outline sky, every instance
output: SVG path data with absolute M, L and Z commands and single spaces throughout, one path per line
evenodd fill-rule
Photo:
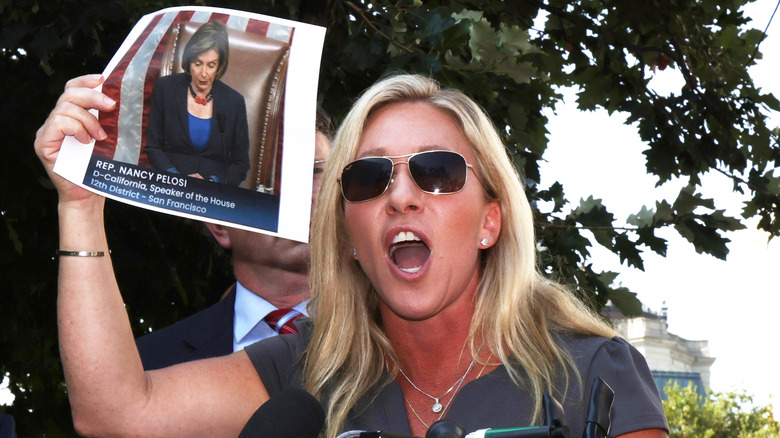
M 716 358 L 711 370 L 711 388 L 716 391 L 745 391 L 758 404 L 780 405 L 780 380 L 776 373 L 780 356 L 777 346 L 780 324 L 777 320 L 780 306 L 780 285 L 776 272 L 780 265 L 780 237 L 767 243 L 768 234 L 756 231 L 754 221 L 747 224 L 748 230 L 727 233 L 729 252 L 726 261 L 697 253 L 691 244 L 670 229 L 658 234 L 670 241 L 666 258 L 646 251 L 644 272 L 620 264 L 618 257 L 609 251 L 593 248 L 593 264 L 598 268 L 620 272 L 617 282 L 637 293 L 643 304 L 658 313 L 665 304 L 668 308 L 668 331 L 685 339 L 709 341 L 709 354 Z M 609 116 L 605 111 L 581 112 L 577 110 L 574 92 L 568 92 L 564 104 L 557 106 L 548 126 L 550 143 L 544 158 L 548 161 L 542 167 L 542 188 L 557 180 L 563 185 L 567 198 L 575 202 L 590 195 L 601 199 L 621 222 L 644 206 L 653 207 L 656 200 L 665 199 L 672 203 L 683 183 L 677 180 L 656 189 L 657 178 L 646 173 L 643 151 L 646 147 L 639 138 L 635 128 L 623 124 L 625 117 L 618 115 Z M 773 20 L 760 49 L 764 56 L 749 72 L 755 83 L 765 92 L 780 98 L 780 83 L 777 79 L 780 68 L 780 11 Z M 726 207 L 731 216 L 739 217 L 742 198 L 732 192 L 732 183 L 720 174 L 707 174 L 703 180 L 701 191 L 705 196 L 723 200 L 721 208 Z M 750 26 L 764 31 L 778 0 L 759 0 L 744 10 L 753 20 Z M 656 75 L 651 84 L 660 94 L 677 93 L 684 83 L 678 71 L 668 69 Z M 770 127 L 780 126 L 780 116 L 773 114 Z

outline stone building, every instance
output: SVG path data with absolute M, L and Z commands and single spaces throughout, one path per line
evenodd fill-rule
M 709 387 L 710 375 L 710 368 L 716 358 L 709 356 L 708 341 L 704 340 L 688 340 L 667 331 L 667 308 L 665 306 L 659 314 L 646 309 L 641 316 L 628 318 L 624 316 L 613 306 L 607 306 L 606 315 L 614 322 L 616 330 L 639 351 L 645 356 L 659 390 L 665 399 L 663 388 L 667 383 L 675 381 L 683 388 L 692 382 L 699 394 L 704 396 Z

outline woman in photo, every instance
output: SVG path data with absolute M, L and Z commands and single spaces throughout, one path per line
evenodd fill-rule
M 518 175 L 494 126 L 479 106 L 459 91 L 440 88 L 434 80 L 416 75 L 399 75 L 379 81 L 360 97 L 338 131 L 324 174 L 312 224 L 311 319 L 295 321 L 301 333 L 268 339 L 227 357 L 193 362 L 144 373 L 110 263 L 102 216 L 103 199 L 50 173 L 64 135 L 75 135 L 81 142 L 105 136 L 96 120 L 84 108 L 110 110 L 113 104 L 93 88 L 101 79 L 89 76 L 72 80 L 36 139 L 36 150 L 58 189 L 61 251 L 89 251 L 60 256 L 59 326 L 61 351 L 76 428 L 83 434 L 142 436 L 236 436 L 258 407 L 290 388 L 303 388 L 319 400 L 327 413 L 322 436 L 332 438 L 347 430 L 377 430 L 421 437 L 437 419 L 457 421 L 468 431 L 541 424 L 541 395 L 546 392 L 561 402 L 573 436 L 582 436 L 592 381 L 599 376 L 615 390 L 610 438 L 666 438 L 668 428 L 658 392 L 643 357 L 570 293 L 537 272 L 532 213 Z
M 249 139 L 246 108 L 244 98 L 240 93 L 219 80 L 228 68 L 229 54 L 228 35 L 224 24 L 214 21 L 203 24 L 192 36 L 185 46 L 182 58 L 183 73 L 161 77 L 156 83 L 151 98 L 151 106 L 146 133 L 146 153 L 153 167 L 158 170 L 236 186 L 244 180 L 249 167 Z

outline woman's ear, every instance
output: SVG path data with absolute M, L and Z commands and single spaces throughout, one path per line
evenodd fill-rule
M 502 223 L 502 218 L 501 209 L 498 201 L 489 201 L 486 206 L 482 229 L 480 236 L 479 245 L 480 249 L 485 249 L 493 246 L 496 242 L 500 234 Z
M 221 225 L 210 223 L 205 223 L 206 228 L 211 232 L 215 239 L 224 249 L 228 250 L 232 249 L 232 243 L 228 232 L 227 227 Z

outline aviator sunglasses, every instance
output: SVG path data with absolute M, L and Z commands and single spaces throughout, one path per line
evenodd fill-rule
M 343 169 L 340 180 L 343 198 L 350 203 L 356 203 L 372 200 L 382 195 L 392 183 L 395 165 L 406 164 L 412 179 L 421 191 L 432 194 L 452 194 L 460 192 L 465 186 L 467 178 L 467 168 L 473 168 L 462 155 L 456 152 L 443 150 L 432 150 L 397 156 L 377 156 L 361 158 L 346 165 Z M 409 157 L 406 161 L 395 162 L 394 160 Z

